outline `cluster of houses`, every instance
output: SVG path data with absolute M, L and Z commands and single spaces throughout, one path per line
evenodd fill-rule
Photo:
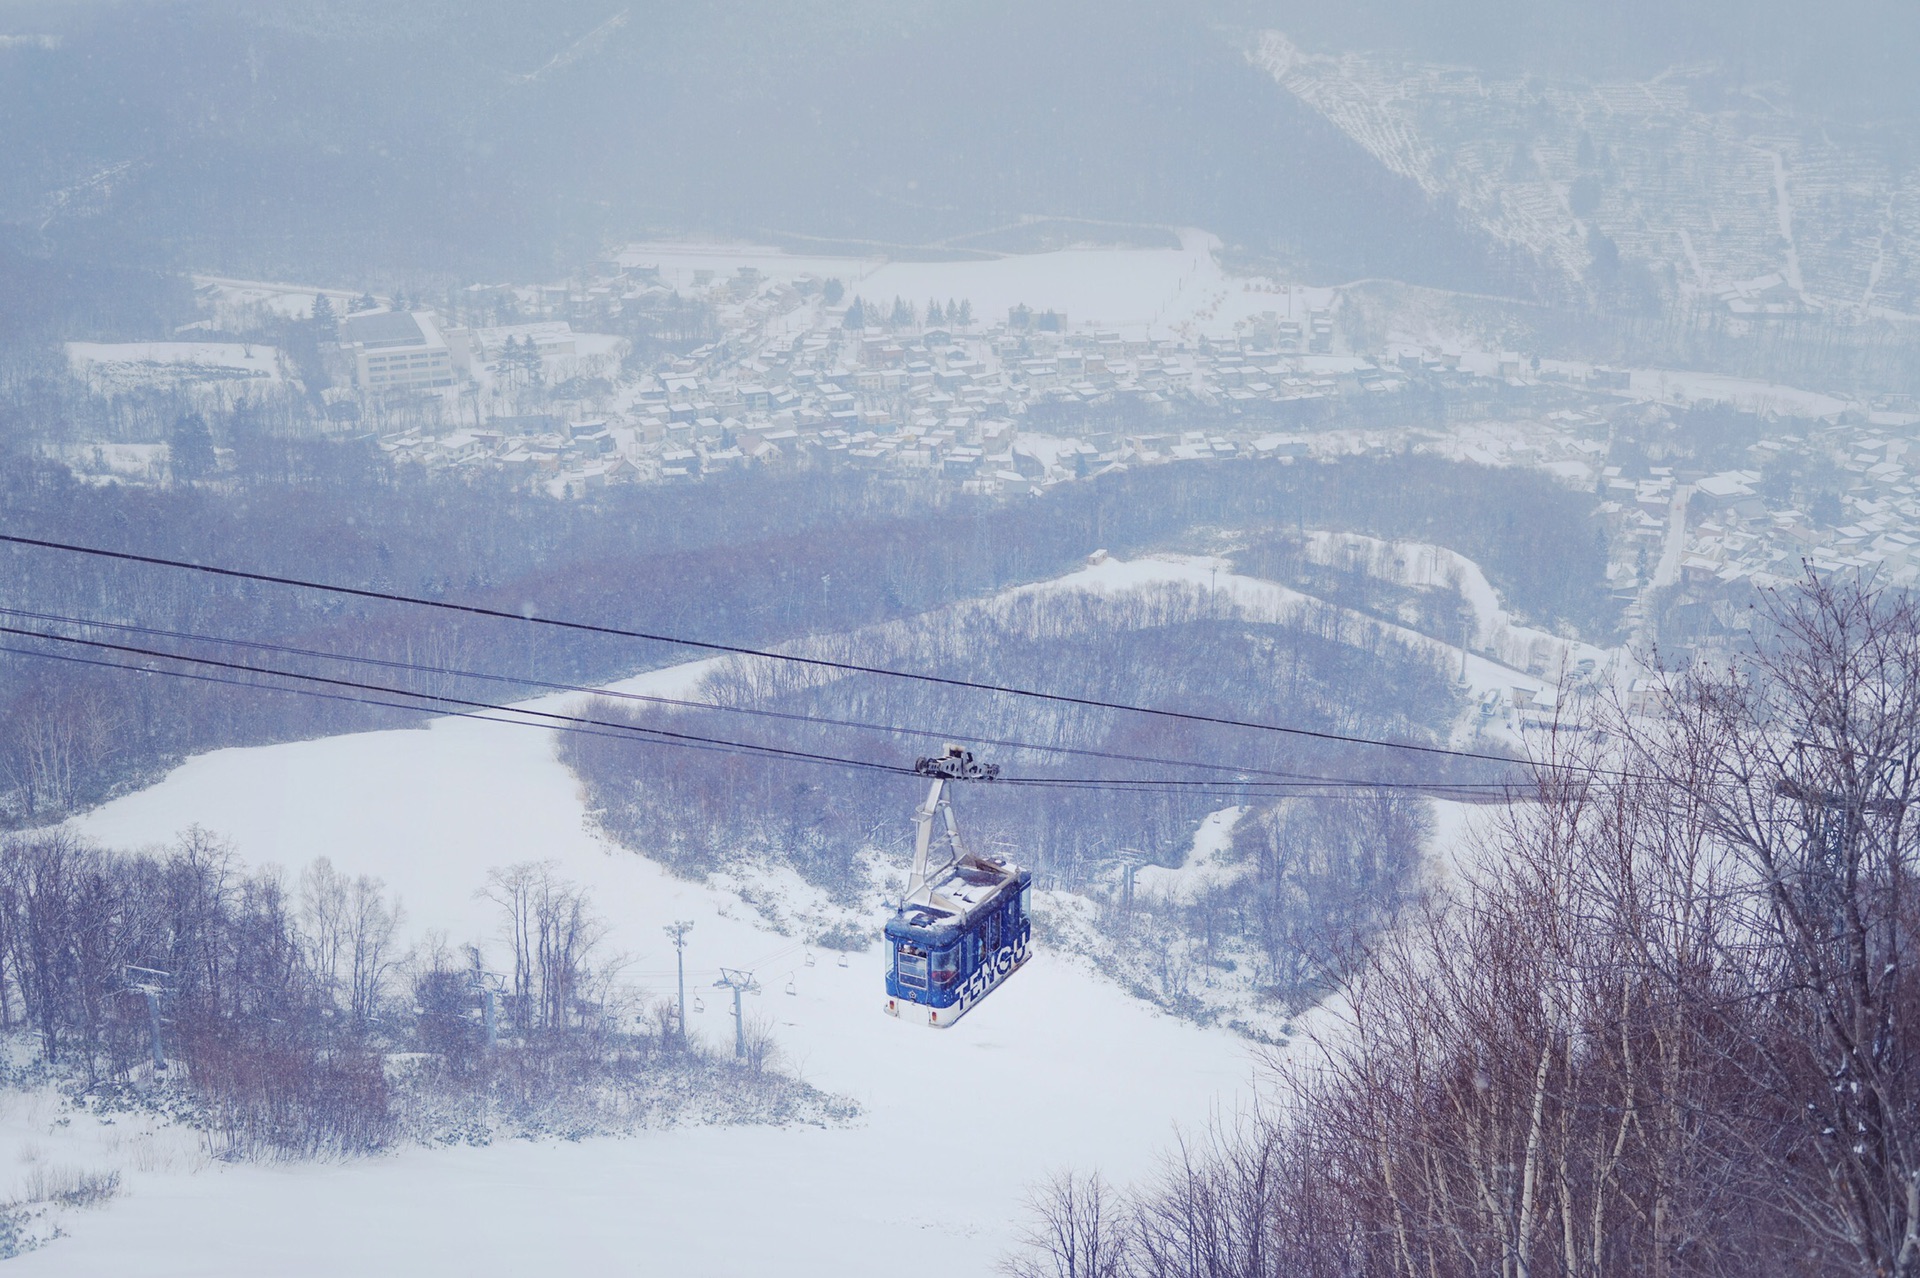
M 1350 352 L 1329 311 L 1255 315 L 1231 341 L 1174 342 L 1068 325 L 1066 315 L 1017 307 L 993 325 L 846 328 L 847 307 L 826 305 L 819 281 L 785 282 L 744 271 L 696 282 L 722 325 L 720 338 L 638 375 L 618 377 L 600 401 L 493 415 L 474 407 L 467 426 L 404 430 L 381 441 L 392 456 L 432 467 L 492 467 L 557 496 L 580 496 L 610 482 L 682 482 L 754 466 L 832 465 L 936 473 L 983 491 L 1015 494 L 1123 465 L 1269 455 L 1301 449 L 1301 431 L 1335 419 L 1342 404 L 1396 394 L 1416 378 L 1439 386 L 1518 378 L 1528 367 L 1516 354 L 1478 363 L 1458 352 L 1394 349 L 1374 358 Z M 522 368 L 611 341 L 552 318 L 510 329 L 440 328 L 429 314 L 352 316 L 342 325 L 342 347 L 354 354 L 362 394 L 437 392 L 447 369 L 469 386 L 498 391 Z M 650 294 L 600 298 L 602 309 L 647 303 L 662 286 L 648 279 L 632 285 Z
M 1704 593 L 1747 580 L 1762 584 L 1816 569 L 1873 568 L 1892 581 L 1920 581 L 1920 460 L 1906 431 L 1920 420 L 1849 412 L 1754 445 L 1741 467 L 1708 473 L 1663 465 L 1628 473 L 1605 464 L 1612 419 L 1634 403 L 1626 370 L 1542 365 L 1521 355 L 1400 346 L 1356 353 L 1330 313 L 1253 317 L 1232 341 L 1169 342 L 1068 324 L 1065 316 L 1018 307 L 993 325 L 845 328 L 846 306 L 827 306 L 818 281 L 774 281 L 745 270 L 698 281 L 721 323 L 718 339 L 639 374 L 618 374 L 603 399 L 520 413 L 475 414 L 468 424 L 390 434 L 381 444 L 393 457 L 432 467 L 484 467 L 562 499 L 618 483 L 683 483 L 742 469 L 831 466 L 938 475 L 977 492 L 1018 495 L 1119 467 L 1243 457 L 1289 457 L 1409 442 L 1483 462 L 1544 468 L 1575 484 L 1594 483 L 1615 537 L 1614 584 L 1624 598 L 1665 583 Z M 429 313 L 350 316 L 341 329 L 363 394 L 443 393 L 447 383 L 498 387 L 521 367 L 616 351 L 616 341 L 553 318 L 502 328 L 441 328 Z M 1394 411 L 1370 415 L 1383 429 L 1353 428 L 1356 413 L 1412 386 L 1471 397 L 1502 387 L 1562 393 L 1562 408 L 1537 414 L 1496 441 L 1455 425 L 1425 432 Z M 1838 511 L 1788 509 L 1762 492 L 1762 473 L 1776 456 L 1797 451 L 1830 458 L 1845 481 Z
M 1623 545 L 1639 548 L 1637 571 L 1622 571 L 1623 586 L 1672 585 L 1699 598 L 1726 597 L 1726 588 L 1749 584 L 1762 588 L 1801 577 L 1810 566 L 1815 572 L 1866 571 L 1885 584 L 1909 586 L 1920 582 L 1920 443 L 1907 431 L 1920 427 L 1920 415 L 1882 413 L 1849 415 L 1755 443 L 1747 451 L 1746 466 L 1704 474 L 1653 466 L 1648 474 L 1627 479 L 1611 466 L 1602 480 L 1602 513 L 1611 519 Z M 1794 467 L 1778 463 L 1796 457 L 1830 462 L 1833 489 L 1818 496 L 1819 510 L 1785 478 L 1769 483 L 1769 473 L 1790 475 Z

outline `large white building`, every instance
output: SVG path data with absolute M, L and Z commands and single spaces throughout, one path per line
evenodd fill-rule
M 341 324 L 341 345 L 353 353 L 357 385 L 366 390 L 380 392 L 451 387 L 454 379 L 450 348 L 431 313 L 380 311 L 350 316 Z

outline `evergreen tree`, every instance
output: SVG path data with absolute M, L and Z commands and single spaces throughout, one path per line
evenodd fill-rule
M 914 311 L 912 306 L 901 297 L 896 296 L 890 319 L 891 326 L 897 329 L 911 326 L 914 322 Z
M 958 325 L 963 328 L 971 325 L 973 321 L 973 314 L 970 299 L 961 299 L 958 305 Z
M 329 298 L 324 294 L 317 294 L 314 300 L 310 319 L 316 328 L 331 329 L 336 319 L 334 308 Z
M 199 413 L 191 413 L 178 418 L 169 434 L 169 464 L 174 480 L 193 482 L 214 472 L 216 462 L 212 435 L 205 420 Z
M 859 330 L 864 328 L 867 322 L 864 304 L 857 295 L 848 307 L 843 325 L 848 330 Z
M 947 321 L 945 313 L 937 300 L 930 300 L 927 307 L 926 316 L 926 327 L 931 328 L 944 326 Z
M 830 278 L 825 283 L 823 290 L 823 296 L 827 305 L 831 306 L 838 305 L 845 294 L 844 286 L 838 278 Z
M 368 292 L 364 292 L 356 301 L 353 308 L 355 312 L 377 310 L 379 305 L 376 299 Z

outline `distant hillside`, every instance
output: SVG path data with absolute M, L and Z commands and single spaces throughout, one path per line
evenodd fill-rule
M 1383 274 L 1454 287 L 1514 282 L 1488 243 L 1247 62 L 1241 35 L 1170 7 L 1012 3 L 906 8 L 873 0 L 785 5 L 649 6 L 582 0 L 535 6 L 207 1 L 193 4 L 78 2 L 53 6 L 0 3 L 0 217 L 46 249 L 255 272 L 508 274 L 578 259 L 605 239 L 653 230 L 795 235 L 919 244 L 990 230 L 1026 214 L 1206 226 L 1246 250 L 1284 257 L 1325 279 Z
M 449 0 L 0 0 L 0 229 L 42 255 L 341 278 L 507 277 L 577 262 L 609 239 L 651 232 L 707 232 L 920 245 L 981 236 L 1026 215 L 1205 226 L 1235 249 L 1321 282 L 1381 275 L 1424 285 L 1563 297 L 1588 253 L 1520 235 L 1463 197 L 1446 174 L 1432 175 L 1287 89 L 1248 59 L 1261 31 L 1283 31 L 1311 55 L 1353 53 L 1472 66 L 1496 78 L 1650 76 L 1679 61 L 1716 61 L 1735 82 L 1779 80 L 1780 93 L 1863 122 L 1909 119 L 1920 101 L 1905 70 L 1916 24 L 1887 0 L 1838 0 L 1811 23 L 1792 0 L 1629 0 L 1625 3 L 1371 0 L 1333 6 L 1296 0 L 984 1 L 963 5 L 906 5 L 887 0 L 729 0 L 692 6 L 630 0 L 453 3 Z

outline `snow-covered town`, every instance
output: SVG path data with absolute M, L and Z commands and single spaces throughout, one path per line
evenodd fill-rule
M 1377 342 L 1356 331 L 1347 293 L 1232 277 L 1219 269 L 1205 235 L 1184 232 L 1182 252 L 1070 250 L 1019 263 L 1024 276 L 988 279 L 993 304 L 1028 290 L 1052 306 L 1015 302 L 988 315 L 967 296 L 921 301 L 860 296 L 843 281 L 860 274 L 934 289 L 978 283 L 979 265 L 805 259 L 773 250 L 711 245 L 641 245 L 604 260 L 582 279 L 555 286 L 468 287 L 442 307 L 232 280 L 201 280 L 202 325 L 221 330 L 322 313 L 321 391 L 338 434 L 371 436 L 395 463 L 458 474 L 489 474 L 555 500 L 582 500 L 606 485 L 695 482 L 736 471 L 847 468 L 940 479 L 966 491 L 1013 498 L 1130 467 L 1256 458 L 1290 460 L 1417 451 L 1490 466 L 1535 468 L 1597 496 L 1611 546 L 1610 586 L 1624 598 L 1668 586 L 1712 602 L 1732 587 L 1770 585 L 1814 571 L 1865 570 L 1895 584 L 1920 580 L 1920 497 L 1907 458 L 1920 441 L 1920 404 L 1899 394 L 1864 399 L 1722 375 L 1593 365 L 1445 342 L 1418 344 L 1391 329 Z M 300 388 L 300 373 L 267 344 L 193 341 L 189 331 L 170 343 L 69 345 L 73 369 L 110 394 L 191 385 L 223 404 Z M 1690 458 L 1662 465 L 1681 420 L 1695 409 L 1730 413 L 1767 429 L 1705 467 Z M 106 482 L 165 482 L 164 456 L 152 447 L 69 448 L 67 459 Z M 655 328 L 663 316 L 706 326 L 697 346 L 645 360 L 616 329 Z M 1812 467 L 1832 477 L 1822 502 L 1797 501 L 1788 478 Z
M 636 1273 L 710 1278 L 1613 1278 L 1920 1278 L 1920 672 L 1920 20 L 1881 0 L 1534 0 L 742 5 L 0 0 L 0 511 L 0 1262 L 21 1274 L 213 1278 Z

